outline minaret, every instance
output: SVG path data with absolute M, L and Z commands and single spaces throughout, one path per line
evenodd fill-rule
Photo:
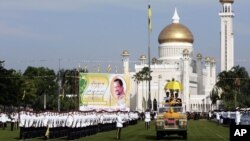
M 190 111 L 190 97 L 189 86 L 190 88 L 189 83 L 189 64 L 190 58 L 189 56 L 190 54 L 188 49 L 184 49 L 183 52 L 183 66 L 184 64 L 183 69 L 183 103 L 184 101 L 183 107 L 184 111 Z
M 219 15 L 221 19 L 221 29 L 220 33 L 221 47 L 221 71 L 227 71 L 231 69 L 234 65 L 234 41 L 233 24 L 233 20 L 234 14 L 232 9 L 232 5 L 234 2 L 234 0 L 220 0 L 220 2 L 222 5 L 222 10 L 219 14 Z
M 205 57 L 205 67 L 207 75 L 206 78 L 206 85 L 204 86 L 209 87 L 210 87 L 211 83 L 211 65 L 210 61 L 211 63 L 210 57 Z
M 130 55 L 128 51 L 126 50 L 124 50 L 122 54 L 123 58 L 123 73 L 125 74 L 129 74 L 129 55 Z
M 210 62 L 211 60 L 211 84 L 212 86 L 215 85 L 216 81 L 216 60 L 213 58 L 211 58 Z
M 211 89 L 211 62 L 210 57 L 205 57 L 205 62 L 206 76 L 205 92 L 204 103 L 203 102 L 204 106 L 204 112 L 208 111 L 206 109 L 206 105 L 205 107 L 207 100 L 206 102 L 206 97 L 209 96 Z
M 202 56 L 199 52 L 197 55 L 197 82 L 198 80 L 197 87 L 197 94 L 200 95 L 202 94 L 203 83 L 202 74 L 202 64 L 201 66 L 202 62 L 201 63 L 202 59 Z
M 145 55 L 141 55 L 139 59 L 142 66 L 143 65 L 144 66 L 146 62 L 146 58 L 147 59 Z

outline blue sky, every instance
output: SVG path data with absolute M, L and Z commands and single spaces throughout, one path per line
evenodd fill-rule
M 118 66 L 118 71 L 121 72 L 121 54 L 123 50 L 127 50 L 131 53 L 130 60 L 131 60 L 130 67 L 132 71 L 135 64 L 138 60 L 139 56 L 143 54 L 147 55 L 148 32 L 147 31 L 147 6 L 149 1 L 151 5 L 153 14 L 152 23 L 153 31 L 151 35 L 151 57 L 158 57 L 158 35 L 163 28 L 172 22 L 171 18 L 174 12 L 174 8 L 177 8 L 181 23 L 187 26 L 192 32 L 194 36 L 194 54 L 200 53 L 204 56 L 210 56 L 215 57 L 217 64 L 217 69 L 220 70 L 220 38 L 219 34 L 220 30 L 220 19 L 218 15 L 221 9 L 221 5 L 218 0 L 1 0 L 0 3 L 0 60 L 5 60 L 5 67 L 23 71 L 29 66 L 42 66 L 58 70 L 60 61 L 60 68 L 69 69 L 87 65 L 90 71 L 93 71 L 99 63 L 103 72 L 110 63 L 112 67 Z M 235 44 L 235 63 L 245 67 L 250 71 L 250 57 L 249 53 L 250 25 L 249 10 L 250 0 L 236 0 L 232 7 L 235 13 L 234 22 Z

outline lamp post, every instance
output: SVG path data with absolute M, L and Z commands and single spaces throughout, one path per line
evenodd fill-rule
M 60 65 L 61 59 L 59 59 L 59 65 L 58 78 L 58 112 L 60 112 L 60 106 L 61 108 L 60 103 L 60 94 L 61 84 L 61 80 L 60 76 L 61 78 L 60 73 Z
M 157 102 L 158 100 L 157 107 L 158 112 L 159 110 L 160 101 L 159 103 L 160 100 L 159 95 L 160 97 L 160 82 L 162 77 L 161 73 L 159 76 L 158 74 L 158 82 L 159 80 L 158 85 L 158 98 Z
M 46 110 L 46 91 L 44 94 L 44 110 Z
M 240 78 L 237 77 L 235 80 L 235 83 L 234 81 L 236 88 L 237 86 L 238 90 L 235 94 L 234 97 L 235 107 L 236 109 L 238 105 L 237 100 L 237 96 L 240 92 Z
M 152 107 L 151 96 L 151 65 L 150 67 L 151 62 L 150 51 L 150 47 L 151 43 L 150 42 L 151 39 L 150 36 L 151 38 L 150 34 L 152 30 L 152 25 L 151 21 L 152 23 L 151 19 L 152 21 L 151 15 L 152 17 L 152 12 L 149 4 L 148 7 L 148 23 L 149 21 L 148 26 L 148 65 L 149 71 L 148 69 L 149 73 L 148 90 L 148 108 L 150 111 Z

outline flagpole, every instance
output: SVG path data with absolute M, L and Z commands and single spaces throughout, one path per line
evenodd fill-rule
M 149 72 L 149 76 L 148 91 L 148 109 L 151 110 L 151 87 L 150 89 L 151 81 L 150 79 L 151 77 L 150 71 L 151 73 L 150 60 L 151 60 L 150 57 L 151 59 L 150 54 L 150 33 L 152 28 L 151 25 L 152 27 L 151 22 L 152 22 L 151 19 L 152 21 L 151 16 L 152 16 L 150 4 L 148 4 L 148 19 L 149 17 L 148 22 L 148 62 Z
M 61 81 L 60 76 L 61 78 L 60 73 L 60 64 L 61 60 L 59 57 L 59 61 L 58 59 L 59 63 L 58 66 L 59 64 L 58 78 L 58 87 L 59 85 L 58 90 L 58 102 L 57 100 L 58 104 L 57 107 L 58 105 L 58 112 L 60 112 L 61 107 L 60 103 L 61 105 L 60 98 L 60 93 L 61 85 Z

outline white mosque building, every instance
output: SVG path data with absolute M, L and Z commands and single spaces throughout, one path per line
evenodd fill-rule
M 122 54 L 123 58 L 123 73 L 131 76 L 131 87 L 130 109 L 133 110 L 145 111 L 147 108 L 147 103 L 149 96 L 149 86 L 146 81 L 142 82 L 138 84 L 133 80 L 133 76 L 145 67 L 150 67 L 152 79 L 150 86 L 151 93 L 150 94 L 151 102 L 156 101 L 160 107 L 166 96 L 164 88 L 168 80 L 172 80 L 173 78 L 178 81 L 183 85 L 183 91 L 180 92 L 179 96 L 182 100 L 182 106 L 184 110 L 192 112 L 197 111 L 202 112 L 206 112 L 210 110 L 214 110 L 218 106 L 212 106 L 210 98 L 210 93 L 216 82 L 216 60 L 212 57 L 203 57 L 201 53 L 194 54 L 193 44 L 194 38 L 191 31 L 187 27 L 180 23 L 180 19 L 176 9 L 172 18 L 172 23 L 166 26 L 160 33 L 158 39 L 159 46 L 158 49 L 159 58 L 153 58 L 150 66 L 145 55 L 141 55 L 139 59 L 141 64 L 135 64 L 135 72 L 129 72 L 129 53 L 126 49 Z M 228 71 L 234 66 L 234 43 L 233 22 L 234 14 L 232 6 L 235 0 L 219 0 L 222 6 L 222 9 L 219 14 L 221 21 L 220 35 L 221 63 L 220 69 Z
M 194 39 L 191 31 L 187 27 L 180 23 L 180 19 L 176 9 L 172 18 L 172 23 L 166 26 L 160 33 L 158 39 L 159 44 L 158 51 L 159 55 L 158 58 L 152 58 L 152 64 L 150 64 L 151 74 L 152 78 L 150 87 L 151 91 L 151 98 L 152 104 L 156 100 L 160 107 L 166 96 L 164 88 L 168 80 L 172 80 L 172 78 L 179 81 L 183 86 L 183 91 L 179 92 L 179 96 L 182 100 L 182 104 L 184 111 L 200 111 L 200 112 L 212 110 L 211 102 L 210 97 L 210 93 L 216 81 L 216 70 L 215 59 L 211 57 L 205 57 L 201 54 L 194 54 L 193 43 Z M 129 53 L 126 49 L 122 54 L 123 58 L 123 68 L 124 74 L 127 74 L 131 76 L 131 91 L 132 95 L 130 99 L 130 109 L 133 110 L 145 111 L 147 109 L 148 93 L 148 85 L 146 81 L 137 84 L 133 79 L 134 74 L 140 71 L 145 67 L 148 67 L 147 59 L 145 55 L 141 55 L 139 59 L 141 64 L 135 64 L 135 72 L 129 72 Z

